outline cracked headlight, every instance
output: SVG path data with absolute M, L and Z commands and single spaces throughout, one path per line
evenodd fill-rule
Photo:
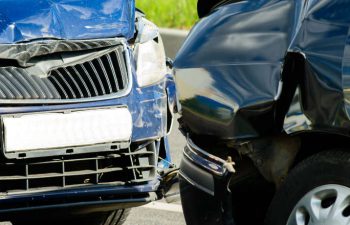
M 164 78 L 167 72 L 166 61 L 166 57 L 162 39 L 159 33 L 159 29 L 152 23 L 146 19 L 142 18 L 138 25 L 139 33 L 137 40 L 137 43 L 135 47 L 135 53 L 137 64 L 137 80 L 140 87 L 144 87 L 158 82 Z

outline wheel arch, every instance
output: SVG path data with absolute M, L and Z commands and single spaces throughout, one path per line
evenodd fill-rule
M 309 157 L 324 151 L 339 150 L 346 151 L 350 152 L 350 136 L 346 136 L 341 134 L 335 133 L 331 133 L 323 131 L 307 131 L 309 132 L 304 132 L 294 135 L 300 139 L 301 143 L 300 148 L 298 152 L 294 161 L 293 166 L 294 167 L 299 163 Z

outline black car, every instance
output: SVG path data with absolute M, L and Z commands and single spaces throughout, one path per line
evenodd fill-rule
M 349 224 L 350 216 L 350 90 L 350 1 L 336 0 L 248 0 L 244 1 L 199 1 L 198 7 L 201 19 L 193 28 L 175 60 L 175 69 L 181 116 L 181 129 L 188 139 L 180 169 L 182 202 L 187 224 L 225 224 L 252 225 L 265 223 L 269 225 L 301 225 L 314 224 L 341 225 Z

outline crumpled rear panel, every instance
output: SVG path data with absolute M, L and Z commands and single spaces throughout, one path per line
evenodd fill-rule
M 134 0 L 39 0 L 23 0 L 19 1 L 13 0 L 2 0 L 0 3 L 0 44 L 9 43 L 13 43 L 45 38 L 64 39 L 84 39 L 101 38 L 121 36 L 131 38 L 134 32 Z
M 182 116 L 185 126 L 195 134 L 215 136 L 225 139 L 240 139 L 261 137 L 284 131 L 291 133 L 308 130 L 332 131 L 345 134 L 350 125 L 350 45 L 350 2 L 342 0 L 258 0 L 249 0 L 220 7 L 204 18 L 194 27 L 175 60 L 176 78 L 182 110 Z M 281 102 L 288 88 L 291 83 L 285 83 L 295 78 L 298 82 L 298 87 L 290 94 L 295 96 L 292 102 Z M 303 59 L 302 70 L 287 71 L 295 66 L 290 66 L 289 54 L 300 55 Z M 283 114 L 284 125 L 279 123 L 282 104 L 290 104 L 288 112 Z M 282 76 L 289 76 L 284 80 Z
M 305 72 L 302 76 L 295 98 L 286 117 L 284 125 L 284 130 L 288 133 L 309 130 L 325 131 L 345 134 L 347 135 L 350 127 L 349 106 L 350 97 L 347 93 L 350 86 L 348 68 L 348 56 L 350 53 L 349 44 L 350 18 L 350 1 L 337 0 L 317 1 L 306 1 L 304 9 L 302 20 L 299 21 L 300 27 L 297 31 L 289 51 L 300 52 L 304 55 L 305 61 Z

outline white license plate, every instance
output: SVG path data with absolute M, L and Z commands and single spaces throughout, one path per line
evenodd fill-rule
M 97 144 L 116 142 L 129 141 L 132 133 L 132 120 L 130 112 L 127 108 L 113 108 L 111 109 L 102 109 L 78 111 L 67 113 L 43 113 L 22 115 L 18 117 L 16 116 L 6 116 L 2 118 L 4 127 L 4 142 L 5 152 L 18 152 L 45 149 L 63 148 L 77 146 L 85 146 Z

